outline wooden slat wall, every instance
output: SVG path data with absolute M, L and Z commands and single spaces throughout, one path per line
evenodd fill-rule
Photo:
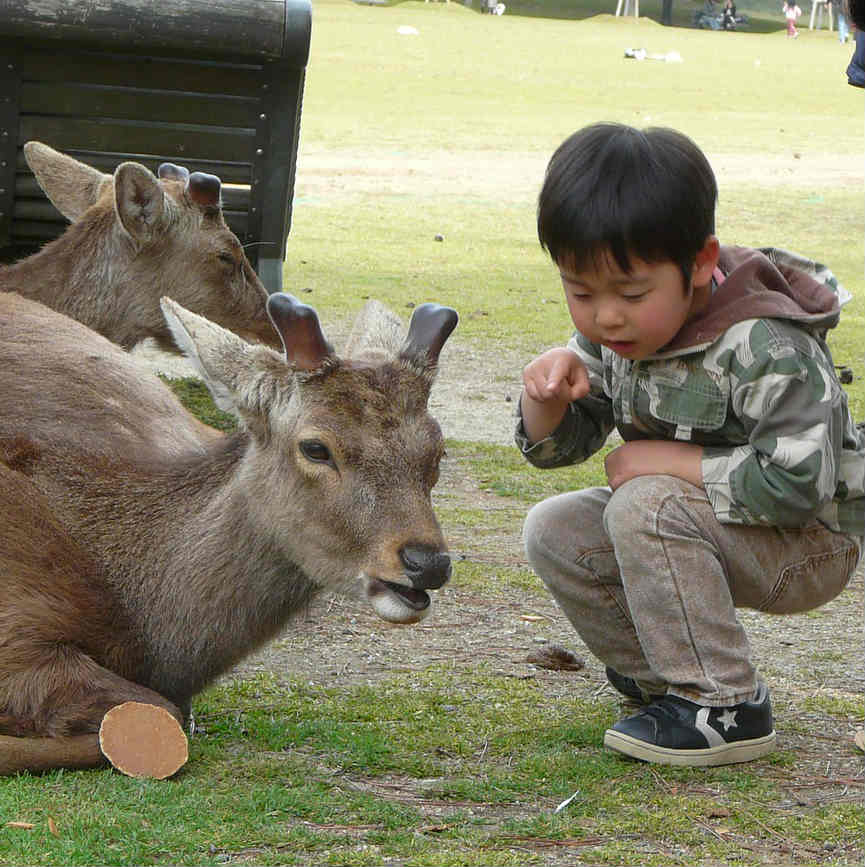
M 200 94 L 212 94 L 254 98 L 261 87 L 262 64 L 191 60 L 186 58 L 123 54 L 91 51 L 67 45 L 58 50 L 62 44 L 53 42 L 37 43 L 28 42 L 27 49 L 17 57 L 17 69 L 22 80 L 62 83 L 67 82 L 87 82 L 94 85 L 103 84 L 110 87 L 125 86 L 140 86 L 155 90 L 176 91 L 181 83 L 184 91 Z
M 202 53 L 208 56 L 242 54 L 278 59 L 284 57 L 288 11 L 284 0 L 126 0 L 111 0 L 107 2 L 70 2 L 66 0 L 4 0 L 4 32 L 21 40 L 58 39 L 67 43 L 94 44 L 102 48 L 118 47 L 127 48 L 133 36 L 143 51 L 162 54 L 181 54 Z
M 264 65 L 196 61 L 174 58 L 132 57 L 86 51 L 67 51 L 58 58 L 54 42 L 16 50 L 16 68 L 20 82 L 18 94 L 18 142 L 40 140 L 108 173 L 127 158 L 143 163 L 154 173 L 160 162 L 171 161 L 220 176 L 224 183 L 242 186 L 224 189 L 223 201 L 226 220 L 242 241 L 247 241 L 254 222 L 249 213 L 252 172 L 267 81 Z M 13 244 L 41 243 L 59 235 L 67 225 L 37 186 L 19 150 L 11 238 Z
M 309 44 L 309 0 L 170 0 L 156 5 L 147 0 L 113 0 L 108 6 L 71 6 L 63 0 L 13 0 L 8 13 L 0 16 L 0 257 L 15 258 L 15 249 L 41 243 L 62 233 L 67 223 L 45 198 L 26 166 L 21 148 L 28 140 L 38 140 L 109 173 L 125 160 L 138 161 L 155 172 L 160 162 L 169 161 L 219 176 L 223 182 L 223 208 L 228 223 L 244 243 L 256 242 L 249 250 L 254 265 L 259 255 L 272 261 L 283 255 L 291 214 L 300 109 Z M 215 52 L 205 52 L 207 37 L 200 31 L 178 51 L 165 48 L 176 35 L 170 25 L 174 15 L 186 26 L 197 21 L 212 36 Z M 210 14 L 196 20 L 198 7 Z M 108 37 L 96 38 L 104 25 Z

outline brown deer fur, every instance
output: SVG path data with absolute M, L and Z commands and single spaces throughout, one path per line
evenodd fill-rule
M 193 694 L 279 631 L 291 615 L 322 589 L 350 593 L 393 622 L 416 622 L 427 613 L 428 590 L 445 583 L 451 570 L 430 500 L 443 447 L 440 429 L 425 409 L 439 351 L 456 320 L 453 311 L 428 305 L 417 311 L 400 350 L 355 334 L 351 360 L 334 356 L 311 309 L 282 294 L 268 301 L 285 353 L 254 345 L 165 299 L 164 308 L 174 336 L 199 369 L 221 407 L 232 409 L 241 421 L 241 432 L 222 438 L 195 420 L 157 378 L 142 370 L 119 348 L 81 325 L 17 294 L 0 294 L 0 570 L 0 773 L 101 764 L 96 732 L 107 709 L 130 699 L 161 705 L 181 719 Z
M 118 166 L 112 177 L 36 141 L 24 146 L 24 154 L 42 188 L 61 213 L 72 221 L 66 232 L 33 255 L 10 266 L 0 266 L 0 291 L 13 291 L 40 302 L 79 321 L 126 349 L 148 336 L 154 338 L 166 349 L 175 349 L 158 301 L 165 294 L 189 309 L 250 339 L 280 346 L 265 310 L 267 294 L 236 237 L 225 224 L 219 202 L 219 184 L 217 179 L 211 196 L 199 202 L 187 176 L 177 172 L 158 178 L 140 164 L 128 162 Z

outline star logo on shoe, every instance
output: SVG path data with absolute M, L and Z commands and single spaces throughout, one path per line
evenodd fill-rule
M 737 711 L 733 711 L 729 708 L 725 708 L 723 713 L 718 716 L 718 720 L 724 727 L 724 731 L 727 732 L 732 727 L 737 727 L 736 718 Z

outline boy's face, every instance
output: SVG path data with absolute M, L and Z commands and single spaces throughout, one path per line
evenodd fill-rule
M 705 306 L 709 296 L 708 288 L 718 251 L 709 267 L 698 258 L 692 278 L 692 286 L 685 287 L 682 273 L 679 267 L 671 262 L 648 263 L 631 255 L 632 270 L 628 273 L 622 271 L 611 255 L 600 257 L 597 266 L 576 271 L 566 259 L 558 264 L 571 318 L 578 331 L 594 343 L 606 346 L 619 355 L 632 360 L 642 360 L 652 355 L 669 343 L 689 318 Z

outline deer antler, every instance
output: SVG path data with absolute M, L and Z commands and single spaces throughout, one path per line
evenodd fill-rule
M 165 179 L 181 181 L 188 185 L 190 175 L 189 171 L 184 167 L 173 164 L 173 163 L 166 162 L 159 165 L 157 172 L 157 176 L 161 179 Z
M 189 176 L 188 191 L 192 200 L 201 206 L 208 207 L 218 206 L 220 204 L 221 182 L 220 178 L 214 175 L 201 172 L 194 172 Z
M 407 336 L 400 354 L 401 358 L 416 360 L 431 366 L 436 365 L 443 346 L 458 322 L 458 313 L 451 308 L 432 303 L 426 303 L 416 308 L 412 316 Z
M 300 302 L 297 298 L 282 292 L 275 292 L 269 296 L 267 303 L 267 312 L 282 341 L 284 347 L 286 362 L 294 367 L 309 371 L 320 368 L 324 360 L 333 354 L 333 348 L 323 335 L 317 315 L 313 308 Z

